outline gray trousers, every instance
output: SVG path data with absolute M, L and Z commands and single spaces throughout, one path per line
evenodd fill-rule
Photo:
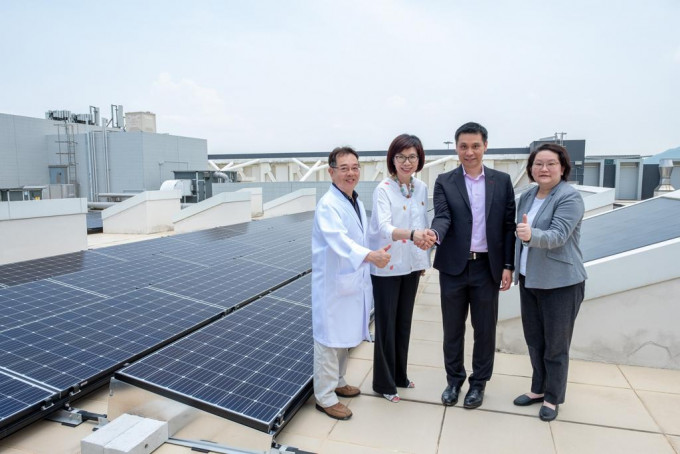
M 347 384 L 344 378 L 346 373 L 349 354 L 348 348 L 334 348 L 325 346 L 314 340 L 314 373 L 313 380 L 314 392 L 317 403 L 321 406 L 325 408 L 338 404 L 339 400 L 335 392 L 335 388 L 344 386 Z
M 555 405 L 564 403 L 566 391 L 569 361 L 569 351 L 576 317 L 584 297 L 585 282 L 559 288 L 549 289 L 526 288 L 524 284 L 524 276 L 520 275 L 519 279 L 520 287 L 521 311 L 523 329 L 533 370 L 531 392 L 538 394 L 545 394 L 544 400 Z

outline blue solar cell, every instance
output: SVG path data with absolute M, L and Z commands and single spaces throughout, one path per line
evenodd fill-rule
M 196 267 L 171 258 L 157 255 L 122 264 L 109 265 L 60 276 L 53 279 L 54 281 L 109 297 L 119 295 L 135 289 L 147 287 L 161 281 L 172 279 L 179 279 L 189 271 L 195 272 Z
M 11 287 L 0 289 L 0 306 L 3 310 L 0 314 L 0 331 L 52 315 L 88 305 L 102 299 L 93 294 L 61 285 L 53 282 L 42 280 L 44 281 L 35 281 Z
M 303 240 L 281 241 L 263 251 L 259 251 L 243 256 L 242 260 L 252 261 L 254 263 L 278 267 L 284 269 L 296 271 L 298 273 L 305 273 L 311 270 L 311 246 L 309 240 L 309 236 Z
M 181 397 L 184 401 L 267 432 L 276 432 L 279 418 L 310 385 L 313 368 L 313 341 L 311 329 L 311 308 L 266 296 L 259 300 L 143 359 L 118 373 L 119 378 L 170 396 Z
M 276 290 L 270 294 L 271 297 L 281 299 L 292 302 L 305 305 L 311 307 L 311 280 L 312 274 L 308 273 L 300 278 Z
M 133 261 L 150 258 L 164 251 L 170 250 L 177 245 L 182 245 L 184 243 L 171 237 L 164 237 L 152 239 L 95 249 L 90 251 L 101 256 L 111 257 L 127 261 Z
M 186 273 L 181 279 L 171 279 L 155 284 L 154 288 L 196 299 L 227 309 L 238 306 L 260 294 L 269 291 L 287 281 L 297 277 L 298 272 L 261 264 L 254 263 L 240 259 L 225 260 L 221 265 Z
M 184 242 L 181 246 L 177 246 L 167 251 L 162 252 L 162 254 L 180 260 L 186 261 L 204 266 L 220 266 L 227 260 L 244 256 L 245 255 L 264 250 L 262 247 L 234 240 L 224 239 L 223 240 L 213 241 L 209 243 L 199 244 Z
M 61 275 L 75 272 L 86 269 L 91 269 L 108 264 L 121 263 L 121 261 L 111 257 L 104 256 L 88 251 L 82 251 L 73 253 L 20 262 L 8 264 L 0 266 L 0 283 L 7 287 Z
M 0 363 L 9 370 L 32 378 L 64 391 L 114 368 L 131 359 L 163 344 L 220 315 L 221 310 L 202 303 L 148 289 L 140 289 L 116 297 L 96 302 L 82 308 L 29 323 L 0 333 Z
M 30 384 L 22 380 L 0 373 L 0 425 L 18 417 L 19 415 L 28 411 L 33 407 L 39 407 L 46 401 L 56 396 L 56 391 L 44 389 Z

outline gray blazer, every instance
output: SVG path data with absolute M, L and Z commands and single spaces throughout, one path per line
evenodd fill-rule
M 525 284 L 527 288 L 549 289 L 563 287 L 583 282 L 587 277 L 579 244 L 580 240 L 580 228 L 585 209 L 582 197 L 575 188 L 563 181 L 555 186 L 542 205 L 532 222 L 532 234 L 529 244 L 526 267 Z M 517 222 L 522 222 L 522 215 L 528 212 L 538 191 L 537 185 L 525 192 L 520 198 L 517 211 Z M 519 277 L 521 242 L 518 237 L 516 243 L 515 266 L 515 283 Z

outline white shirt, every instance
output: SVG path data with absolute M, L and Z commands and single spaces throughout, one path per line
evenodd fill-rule
M 417 247 L 409 240 L 392 241 L 393 231 L 397 228 L 409 230 L 417 230 L 429 228 L 429 224 L 427 212 L 428 201 L 427 194 L 427 186 L 419 179 L 413 178 L 414 192 L 409 199 L 402 194 L 399 184 L 391 178 L 386 178 L 378 184 L 373 193 L 373 208 L 368 233 L 370 249 L 375 250 L 391 244 L 390 253 L 391 259 L 387 266 L 381 269 L 371 265 L 371 274 L 378 276 L 398 276 L 408 274 L 414 271 L 424 270 L 430 267 L 430 256 L 429 251 L 424 251 Z
M 534 198 L 534 200 L 528 213 L 527 214 L 527 220 L 530 227 L 535 217 L 543 203 L 545 199 Z M 520 267 L 519 274 L 526 276 L 526 267 L 528 251 L 528 247 L 523 245 L 521 249 L 520 262 Z

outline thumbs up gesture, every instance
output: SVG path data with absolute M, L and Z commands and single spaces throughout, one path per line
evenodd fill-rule
M 389 262 L 392 256 L 387 252 L 391 247 L 390 243 L 383 248 L 373 251 L 369 252 L 365 260 L 369 261 L 379 268 L 384 268 Z
M 516 234 L 519 239 L 525 242 L 530 241 L 531 237 L 531 228 L 528 222 L 527 214 L 522 214 L 522 222 L 517 224 L 516 229 Z

